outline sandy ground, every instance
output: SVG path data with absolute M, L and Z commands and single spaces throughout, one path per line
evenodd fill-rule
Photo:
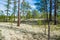
M 46 29 L 38 27 L 33 27 L 30 25 L 25 24 L 21 24 L 20 27 L 16 26 L 16 24 L 13 24 L 12 27 L 10 23 L 0 23 L 0 30 L 2 30 L 2 35 L 6 38 L 3 40 L 47 40 L 48 37 L 44 35 L 44 30 Z M 56 37 L 56 35 L 60 35 L 60 32 L 58 31 L 55 31 L 51 32 L 51 34 L 52 38 L 55 34 Z
M 21 24 L 20 27 L 16 26 L 16 24 L 11 25 L 10 23 L 0 23 L 0 30 L 2 30 L 2 34 L 5 37 L 5 40 L 18 40 L 19 39 L 19 40 L 27 40 L 27 39 L 23 39 L 23 36 L 24 36 L 24 32 L 29 33 L 29 32 L 32 32 L 32 33 L 35 32 L 35 33 L 41 32 L 41 33 L 43 32 L 42 29 L 39 29 L 39 28 L 34 28 L 31 25 L 27 25 L 27 24 Z M 26 31 L 25 30 L 26 30 Z

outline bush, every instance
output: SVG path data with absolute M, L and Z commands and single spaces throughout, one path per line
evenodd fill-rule
M 43 24 L 41 20 L 38 20 L 37 23 L 38 25 L 42 25 Z
M 26 17 L 28 19 L 32 18 L 32 16 L 31 11 L 28 11 Z
M 5 15 L 0 15 L 0 21 L 5 21 Z
M 60 27 L 60 24 L 57 24 L 58 27 Z

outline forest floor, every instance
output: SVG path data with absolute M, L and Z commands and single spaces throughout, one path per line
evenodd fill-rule
M 0 22 L 0 28 L 2 37 L 0 37 L 0 39 L 5 40 L 47 40 L 48 38 L 48 31 L 47 26 L 49 25 L 46 25 L 46 36 L 45 33 L 45 26 L 43 25 L 39 26 L 35 25 L 21 24 L 19 27 L 15 25 L 18 25 L 15 23 L 14 22 L 11 26 L 11 23 Z M 51 32 L 50 37 L 51 35 L 50 40 L 59 40 L 60 38 L 60 28 L 59 30 L 55 29 L 53 29 L 57 26 L 51 25 L 51 30 L 52 28 Z

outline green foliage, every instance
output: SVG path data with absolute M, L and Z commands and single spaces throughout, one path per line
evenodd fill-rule
M 37 10 L 33 10 L 33 12 L 32 17 L 35 18 L 39 18 L 39 16 L 40 16 L 38 11 Z
M 57 27 L 60 27 L 60 24 L 57 24 Z
M 60 13 L 57 14 L 57 19 L 60 20 Z
M 21 8 L 22 16 L 23 19 L 26 19 L 26 15 L 28 11 L 29 9 L 30 11 L 31 5 L 30 7 L 29 3 L 24 0 L 21 4 Z
M 14 20 L 13 21 L 14 16 L 13 13 L 10 17 L 9 15 L 9 20 L 10 18 L 9 22 L 11 23 L 11 28 L 13 24 L 12 24 Z
M 14 15 L 10 15 L 12 16 L 9 16 L 9 21 L 12 22 L 13 22 Z
M 46 18 L 46 16 L 47 16 L 45 12 L 42 12 L 41 17 L 42 18 Z
M 32 16 L 31 11 L 28 11 L 26 17 L 28 19 L 32 18 Z
M 5 21 L 5 17 L 7 16 L 3 15 L 0 15 L 0 21 Z
M 42 25 L 43 24 L 41 20 L 38 20 L 37 23 L 38 25 Z
M 38 9 L 40 12 L 47 11 L 45 10 L 47 6 L 47 1 L 49 0 L 33 0 L 35 1 L 34 5 L 35 3 L 36 9 Z
M 6 13 L 8 17 L 10 14 L 10 10 L 11 12 L 10 7 L 11 9 L 10 3 L 11 5 L 11 0 L 7 0 L 6 3 L 5 7 L 6 5 L 6 10 L 4 10 L 8 13 Z M 6 21 L 8 21 L 8 18 L 6 18 Z
M 14 7 L 13 8 L 14 20 L 15 22 L 15 16 L 17 9 L 16 11 L 17 8 L 17 4 L 16 6 L 17 2 L 18 1 L 14 0 Z
M 25 14 L 27 13 L 27 9 L 28 11 L 31 7 L 28 2 L 23 1 L 21 5 L 21 10 L 23 13 L 23 19 L 25 19 L 26 15 Z
M 20 7 L 24 10 L 29 9 L 31 8 L 29 4 L 29 3 L 24 1 L 23 3 L 22 1 L 22 6 Z
M 6 6 L 7 10 L 6 9 L 8 15 L 10 11 L 10 8 L 11 0 L 7 0 L 7 2 Z
M 26 18 L 24 17 L 26 16 L 21 16 L 22 19 Z
M 58 25 L 60 28 L 60 13 L 58 13 L 57 16 Z

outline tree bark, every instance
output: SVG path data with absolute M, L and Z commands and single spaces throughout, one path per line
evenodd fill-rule
M 20 26 L 20 0 L 18 0 L 18 21 L 17 26 Z
M 54 25 L 56 25 L 56 15 L 57 17 L 56 8 L 56 0 L 55 0 L 54 5 Z
M 48 18 L 47 7 L 47 0 L 43 1 L 45 2 L 44 11 L 45 9 L 46 16 L 46 20 L 44 21 L 45 31 L 45 36 L 46 34 L 46 26 L 45 21 L 47 20 L 48 22 Z M 44 18 L 45 18 L 45 17 L 44 16 Z
M 15 21 L 15 14 L 16 4 L 15 5 L 16 0 L 14 0 L 14 23 Z
M 48 19 L 48 40 L 50 40 L 50 21 Z
M 49 20 L 52 21 L 52 0 L 50 0 L 50 9 Z
M 47 0 L 45 0 L 45 5 L 46 3 L 45 7 L 46 15 L 47 22 L 48 20 L 48 15 L 47 8 Z

